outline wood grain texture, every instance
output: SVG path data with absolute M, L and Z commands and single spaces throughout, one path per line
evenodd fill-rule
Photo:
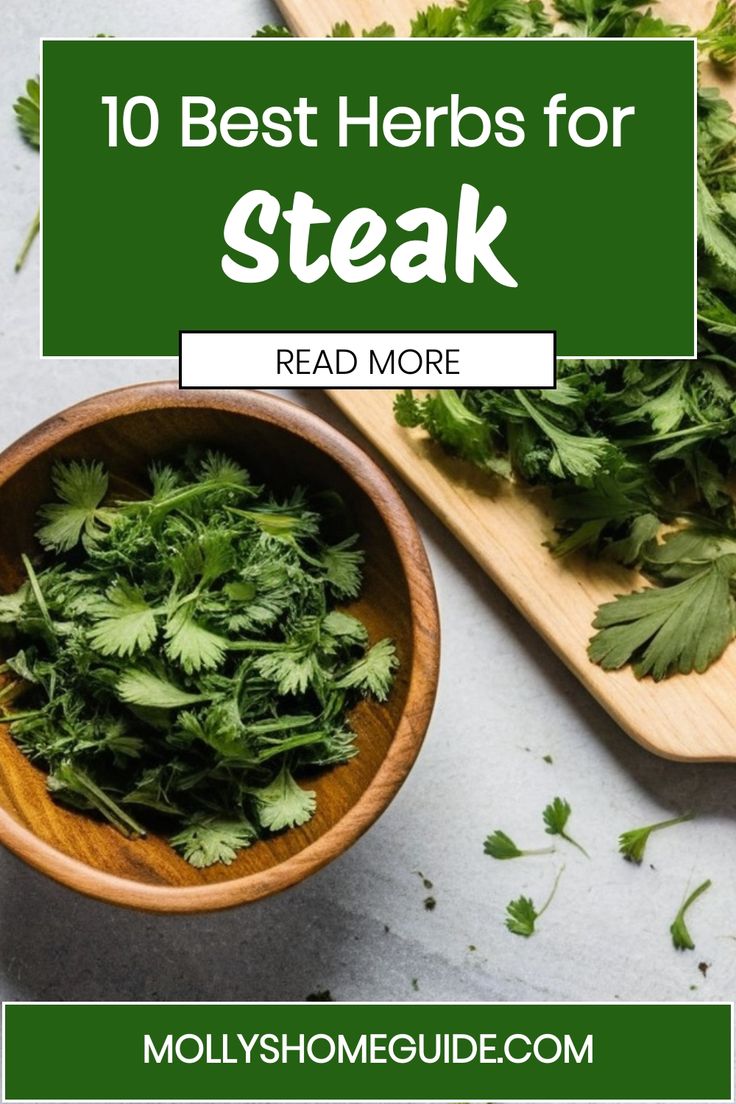
M 86 894 L 116 903 L 157 911 L 185 912 L 228 907 L 281 891 L 323 866 L 351 845 L 385 809 L 410 771 L 427 729 L 437 685 L 439 634 L 436 602 L 430 570 L 416 526 L 393 486 L 379 468 L 356 446 L 322 420 L 291 403 L 254 391 L 180 391 L 174 381 L 128 388 L 96 397 L 49 419 L 0 455 L 0 510 L 4 521 L 0 541 L 0 589 L 7 592 L 21 582 L 20 553 L 34 546 L 34 517 L 39 505 L 51 497 L 50 474 L 54 459 L 100 458 L 116 476 L 140 486 L 150 459 L 171 455 L 192 443 L 225 448 L 243 461 L 253 475 L 278 491 L 301 483 L 313 489 L 333 489 L 342 494 L 366 553 L 365 584 L 359 599 L 347 607 L 366 623 L 372 641 L 388 635 L 395 640 L 401 663 L 395 687 L 386 704 L 362 701 L 351 714 L 360 753 L 349 763 L 317 774 L 309 783 L 317 792 L 317 813 L 309 823 L 255 844 L 228 867 L 219 864 L 200 872 L 181 859 L 161 837 L 129 842 L 107 825 L 57 806 L 46 791 L 44 774 L 25 759 L 3 727 L 0 737 L 0 841 L 36 868 Z
M 299 36 L 318 37 L 328 35 L 335 23 L 346 21 L 350 23 L 354 31 L 359 34 L 363 29 L 370 29 L 384 22 L 392 23 L 398 35 L 408 34 L 411 20 L 419 6 L 415 0 L 277 0 L 277 4 L 291 30 Z
M 556 561 L 542 543 L 554 535 L 545 492 L 524 489 L 487 476 L 463 462 L 451 459 L 421 431 L 407 431 L 396 425 L 392 414 L 393 392 L 377 390 L 329 391 L 330 397 L 392 464 L 453 533 L 577 677 L 628 734 L 653 753 L 676 760 L 736 761 L 736 645 L 703 675 L 676 676 L 657 685 L 649 679 L 638 681 L 629 669 L 607 673 L 589 661 L 586 652 L 594 611 L 599 603 L 646 581 L 618 565 L 600 565 L 580 557 Z M 489 671 L 488 693 L 493 694 L 493 671 Z

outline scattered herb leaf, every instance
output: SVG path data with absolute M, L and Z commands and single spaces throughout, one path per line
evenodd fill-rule
M 627 831 L 621 834 L 619 838 L 619 851 L 627 860 L 638 864 L 642 862 L 649 837 L 653 833 L 685 822 L 693 819 L 693 813 L 688 813 L 680 816 L 659 822 L 648 826 Z
M 691 893 L 679 910 L 670 928 L 673 945 L 677 950 L 694 950 L 695 946 L 685 921 L 686 913 L 697 899 L 710 888 L 712 884 L 711 880 L 706 880 Z
M 535 907 L 532 899 L 524 896 L 511 901 L 506 908 L 507 915 L 506 926 L 509 931 L 528 939 L 536 931 L 536 922 L 550 905 L 555 895 L 564 867 L 558 871 L 550 894 L 543 906 L 538 911 Z
M 534 856 L 550 854 L 554 852 L 554 847 L 534 850 L 520 850 L 510 837 L 500 830 L 496 830 L 485 839 L 483 852 L 498 860 L 506 860 L 526 856 Z
M 579 850 L 587 857 L 589 856 L 586 850 L 565 831 L 571 812 L 571 807 L 568 801 L 556 796 L 553 801 L 543 809 L 543 819 L 546 826 L 545 831 L 551 835 L 558 835 Z

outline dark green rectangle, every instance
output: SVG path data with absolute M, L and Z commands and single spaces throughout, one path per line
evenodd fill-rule
M 440 40 L 48 41 L 43 44 L 43 354 L 50 356 L 176 356 L 179 329 L 342 329 L 557 330 L 559 356 L 693 356 L 695 319 L 695 54 L 692 40 L 580 39 Z M 266 283 L 235 283 L 222 270 L 225 219 L 238 198 L 251 189 L 267 190 L 286 211 L 297 190 L 308 193 L 333 222 L 312 228 L 310 257 L 327 254 L 335 224 L 354 208 L 371 207 L 386 222 L 385 268 L 371 279 L 347 284 L 332 271 L 311 283 L 299 281 L 288 265 L 288 225 L 280 216 L 274 233 L 252 232 L 279 252 L 280 268 Z M 302 95 L 319 110 L 310 129 L 319 146 L 270 147 L 260 137 L 248 148 L 233 148 L 218 139 L 211 147 L 181 148 L 181 101 L 183 96 L 209 96 L 221 111 L 243 104 L 259 114 L 273 104 L 292 108 Z M 455 93 L 461 106 L 481 106 L 494 121 L 489 141 L 475 148 L 450 146 L 446 118 L 437 123 L 434 147 L 422 138 L 411 147 L 369 146 L 362 131 L 342 150 L 337 143 L 338 96 L 348 95 L 351 114 L 367 112 L 370 95 L 377 95 L 380 116 L 391 107 L 411 107 L 425 120 L 427 107 L 447 106 Z M 507 210 L 507 222 L 493 249 L 518 284 L 514 289 L 496 282 L 479 263 L 469 284 L 455 274 L 454 242 L 461 185 L 478 188 L 480 223 L 495 204 Z M 444 215 L 449 232 L 444 281 L 400 282 L 387 262 L 397 245 L 428 233 L 403 231 L 395 224 L 402 211 L 426 206 Z M 161 124 L 153 145 L 108 147 L 108 114 L 102 96 L 118 96 L 118 117 L 129 97 L 148 96 L 156 103 Z M 569 140 L 566 120 L 580 107 L 596 107 L 610 120 L 615 106 L 635 106 L 635 115 L 622 120 L 621 143 L 582 147 Z M 513 149 L 496 142 L 495 111 L 515 106 L 523 112 L 525 141 Z M 550 148 L 545 106 L 558 91 L 567 95 L 558 146 Z M 133 132 L 146 133 L 146 109 L 135 108 Z M 579 124 L 582 137 L 593 134 L 593 116 Z
M 354 1005 L 295 1004 L 166 1005 L 162 1004 L 6 1004 L 4 1034 L 4 1099 L 8 1101 L 94 1100 L 197 1101 L 351 1100 L 394 1101 L 582 1100 L 731 1101 L 732 1029 L 731 1005 L 524 1005 L 494 1004 L 442 1005 L 416 1004 Z M 362 1034 L 425 1036 L 432 1057 L 437 1034 L 494 1035 L 496 1063 L 444 1061 L 430 1064 L 415 1057 L 408 1062 L 304 1062 L 264 1063 L 259 1038 L 271 1033 L 292 1043 L 322 1033 L 334 1040 L 342 1033 L 352 1051 Z M 563 1041 L 567 1036 L 583 1061 L 541 1062 L 558 1054 L 558 1042 L 539 1037 L 550 1034 Z M 161 1056 L 170 1033 L 172 1063 L 143 1062 L 146 1033 Z M 223 1058 L 223 1036 L 228 1036 L 228 1063 L 206 1061 L 208 1036 L 210 1057 Z M 247 1064 L 237 1032 L 248 1042 L 258 1033 Z M 319 1060 L 333 1044 L 323 1038 L 312 1045 Z M 462 1053 L 470 1053 L 470 1042 L 461 1043 Z

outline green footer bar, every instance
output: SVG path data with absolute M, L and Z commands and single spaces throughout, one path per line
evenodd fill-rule
M 382 1101 L 657 1101 L 732 1101 L 732 1004 L 314 1004 L 7 1003 L 3 1007 L 3 1096 L 5 1101 Z

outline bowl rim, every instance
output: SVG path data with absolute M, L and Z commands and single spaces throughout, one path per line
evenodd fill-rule
M 269 869 L 229 880 L 200 886 L 159 886 L 108 873 L 62 852 L 0 808 L 0 842 L 21 859 L 54 880 L 85 895 L 117 905 L 153 912 L 188 913 L 225 909 L 265 898 L 300 882 L 346 851 L 384 812 L 404 782 L 421 748 L 433 709 L 439 674 L 439 614 L 430 565 L 416 523 L 391 480 L 362 448 L 316 414 L 289 400 L 259 390 L 181 389 L 176 379 L 141 383 L 104 392 L 73 405 L 37 425 L 0 453 L 0 487 L 38 456 L 83 430 L 118 417 L 156 409 L 203 408 L 247 416 L 289 431 L 327 454 L 367 494 L 387 527 L 402 566 L 407 583 L 413 639 L 413 655 L 406 700 L 387 753 L 358 801 L 329 829 L 301 851 Z

